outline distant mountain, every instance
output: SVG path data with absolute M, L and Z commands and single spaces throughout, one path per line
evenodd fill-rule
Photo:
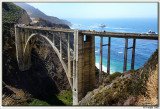
M 13 3 L 19 6 L 25 10 L 27 11 L 28 15 L 32 18 L 42 18 L 43 19 L 51 22 L 54 23 L 66 24 L 70 26 L 71 24 L 69 21 L 57 18 L 57 17 L 52 16 L 48 16 L 42 12 L 38 9 L 34 8 L 35 7 L 28 5 L 30 4 L 24 3 Z

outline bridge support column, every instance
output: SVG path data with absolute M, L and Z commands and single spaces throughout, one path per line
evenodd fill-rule
M 107 73 L 109 76 L 110 72 L 110 50 L 111 46 L 110 48 L 111 44 L 111 37 L 108 37 L 108 53 L 107 66 Z
M 60 34 L 60 60 L 62 60 L 62 34 Z
M 133 39 L 133 43 L 132 56 L 131 69 L 134 70 L 134 66 L 135 56 L 135 51 L 136 39 Z
M 73 80 L 71 68 L 71 63 L 70 50 L 70 35 L 69 32 L 67 38 L 68 36 L 68 41 L 67 39 L 68 43 L 68 72 L 70 80 L 72 85 L 71 86 L 73 85 Z
M 95 87 L 95 83 L 96 85 L 95 80 L 95 36 L 87 35 L 86 36 L 86 41 L 83 41 L 83 55 L 82 53 L 83 59 L 83 66 L 85 67 L 82 67 L 83 71 L 83 87 L 84 89 L 83 96 L 85 96 L 85 94 L 89 91 L 93 90 Z M 84 40 L 84 37 L 81 39 Z
M 53 34 L 53 40 L 52 40 L 55 47 L 55 34 L 53 32 L 52 36 Z
M 73 64 L 73 90 L 72 88 L 73 94 L 73 105 L 78 105 L 79 98 L 78 93 L 79 92 L 78 89 L 78 72 L 77 69 L 78 71 L 77 65 L 78 57 L 77 59 L 78 55 L 77 57 L 78 49 L 78 43 L 77 45 L 78 41 L 78 30 L 75 30 L 74 35 L 74 49 Z
M 78 30 L 75 30 L 74 37 L 74 52 L 73 69 L 73 105 L 78 105 L 78 102 L 84 97 L 87 92 L 93 90 L 93 89 L 95 86 L 95 37 L 90 36 L 86 36 L 86 40 L 87 39 L 84 43 L 84 35 L 78 33 Z
M 127 70 L 127 57 L 128 45 L 128 38 L 125 38 L 125 48 L 124 57 L 124 61 L 123 72 Z
M 99 87 L 102 83 L 103 76 L 102 71 L 102 65 L 103 61 L 102 63 L 103 58 L 102 60 L 103 56 L 103 36 L 100 36 L 100 57 L 99 70 Z

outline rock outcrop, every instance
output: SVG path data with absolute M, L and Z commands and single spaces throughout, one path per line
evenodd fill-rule
M 21 16 L 18 20 L 18 24 L 28 24 L 32 21 L 31 20 L 26 11 L 24 9 L 23 12 Z

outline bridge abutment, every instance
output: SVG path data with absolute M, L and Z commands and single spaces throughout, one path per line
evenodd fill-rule
M 19 28 L 15 28 L 15 39 L 16 49 L 16 53 L 18 65 L 20 70 L 21 70 L 25 69 L 23 67 L 23 50 L 22 41 L 23 43 L 21 33 Z

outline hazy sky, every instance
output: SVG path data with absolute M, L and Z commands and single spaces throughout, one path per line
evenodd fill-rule
M 156 3 L 27 3 L 37 8 L 43 12 L 47 15 L 51 16 L 55 16 L 59 18 L 66 18 L 64 19 L 73 18 L 154 18 L 158 16 L 158 4 Z

